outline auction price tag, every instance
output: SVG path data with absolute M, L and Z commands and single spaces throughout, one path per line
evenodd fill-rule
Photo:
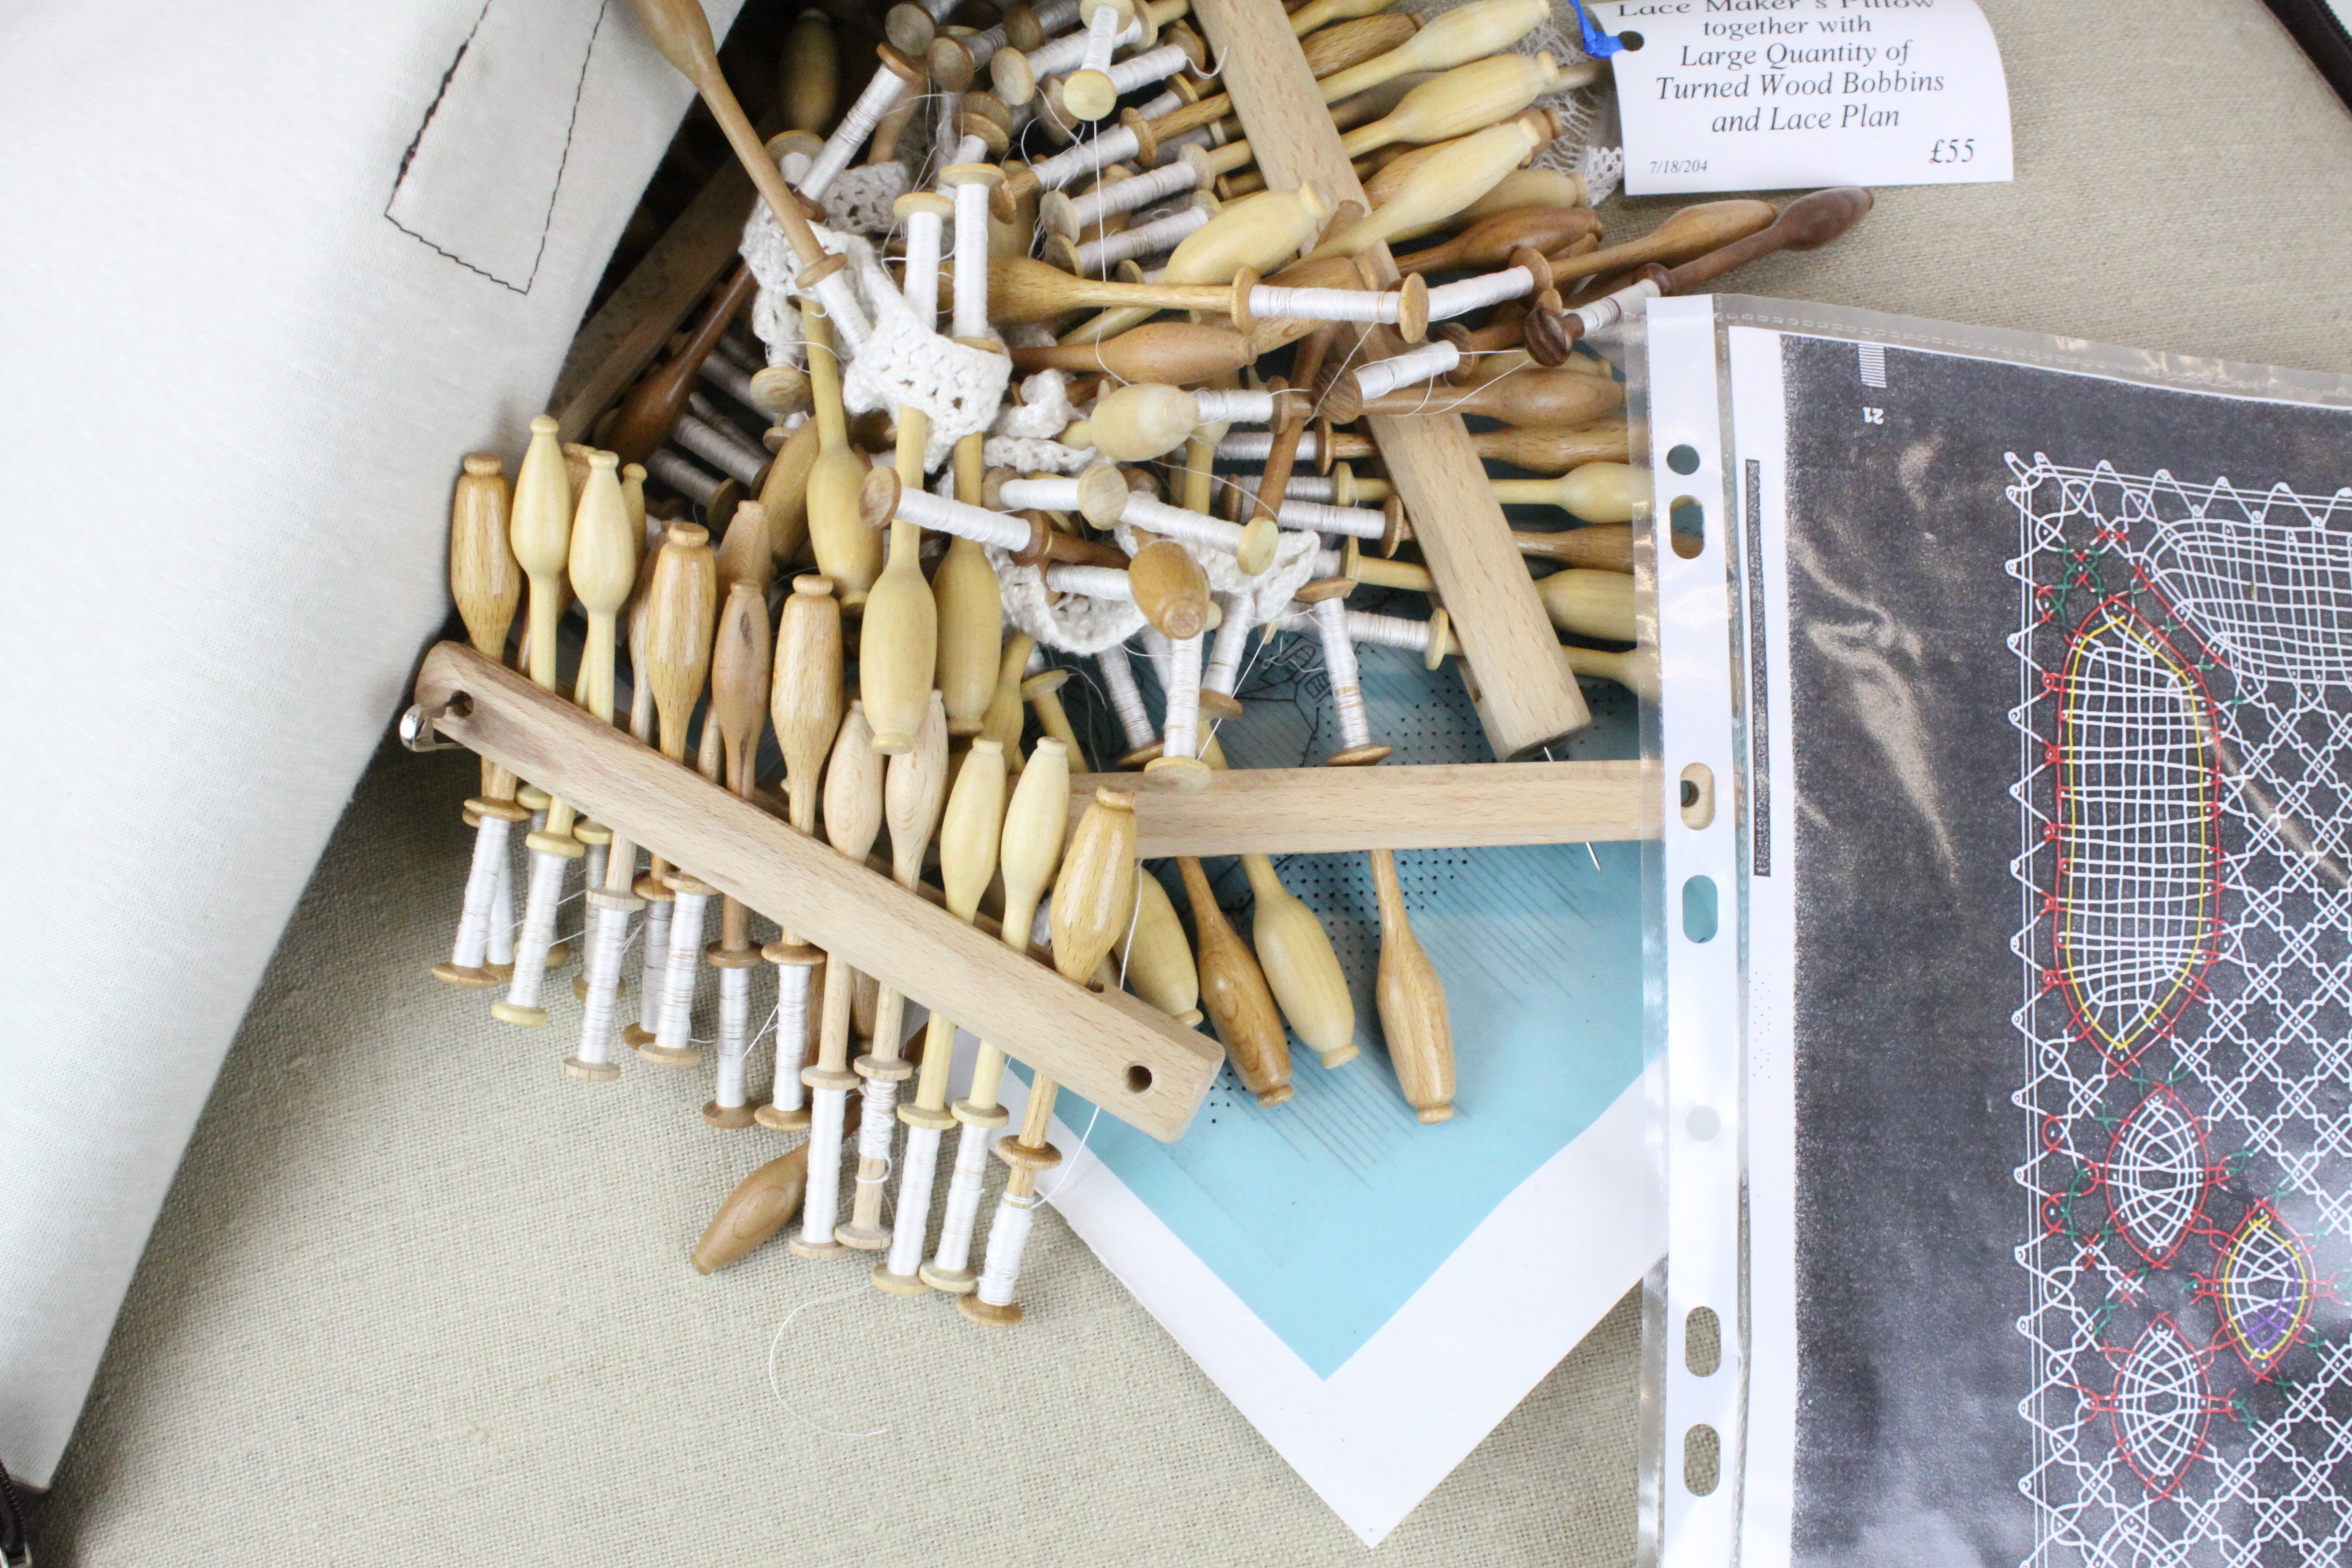
M 1992 31 L 1974 0 L 1587 0 L 1590 17 L 1618 37 L 1622 49 L 1612 56 L 1624 135 L 1626 192 L 1639 195 L 1866 185 L 1996 182 L 2012 179 L 2010 120 L 2003 69 Z

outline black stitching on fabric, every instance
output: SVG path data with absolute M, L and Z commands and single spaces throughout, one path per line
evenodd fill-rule
M 530 272 L 519 286 L 450 251 L 400 222 L 391 212 L 418 149 L 484 19 L 495 0 L 484 0 L 484 6 L 443 76 L 439 88 L 403 154 L 383 215 L 394 227 L 446 259 L 519 295 L 528 296 L 544 253 L 578 121 L 579 106 L 584 96 L 585 80 L 604 21 L 609 12 L 609 0 L 599 8 L 576 84 L 562 152 L 550 192 Z

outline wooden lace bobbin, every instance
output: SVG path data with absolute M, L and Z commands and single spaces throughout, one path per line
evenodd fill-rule
M 946 498 L 906 486 L 892 470 L 870 470 L 861 493 L 861 514 L 875 527 L 887 522 L 915 525 L 1006 550 L 1021 565 L 1036 565 L 1050 560 L 1100 570 L 1126 559 L 1117 549 L 1053 529 L 1041 512 L 1030 512 L 1017 516 Z
M 911 57 L 922 57 L 932 42 L 938 25 L 956 9 L 961 0 L 902 0 L 888 8 L 884 21 L 885 36 L 893 46 Z
M 714 474 L 677 447 L 666 445 L 647 457 L 645 465 L 651 477 L 703 509 L 706 515 L 713 518 L 729 515 L 734 505 L 744 495 L 744 487 L 739 480 Z
M 1281 1016 L 1258 960 L 1221 910 L 1198 858 L 1178 857 L 1178 867 L 1194 917 L 1200 1001 L 1242 1082 L 1264 1107 L 1280 1105 L 1291 1097 L 1289 1050 Z
M 715 406 L 697 394 L 689 403 L 689 410 L 681 415 L 671 437 L 676 444 L 715 469 L 736 480 L 747 493 L 756 494 L 765 482 L 773 457 L 723 420 Z
M 871 1272 L 877 1288 L 901 1295 L 920 1295 L 932 1288 L 919 1274 L 937 1173 L 940 1135 L 956 1121 L 945 1108 L 955 1033 L 954 1022 L 935 1008 L 928 1021 L 914 1100 L 898 1105 L 897 1118 L 909 1128 L 900 1171 L 895 1219 L 887 1258 Z M 959 918 L 971 922 L 994 872 L 1006 801 L 1006 768 L 1002 746 L 983 735 L 974 741 L 955 777 L 940 830 L 940 861 L 946 908 Z
M 944 704 L 950 737 L 980 734 L 995 688 L 1002 653 L 1003 621 L 1001 586 L 979 543 L 953 535 L 933 574 L 930 586 L 936 603 L 937 645 L 935 684 Z M 980 501 L 983 489 L 982 454 L 985 437 L 977 433 L 960 439 L 954 452 L 957 499 L 971 505 Z
M 707 1275 L 733 1265 L 773 1237 L 797 1212 L 805 1191 L 809 1145 L 802 1143 L 789 1152 L 756 1168 L 739 1184 L 719 1208 L 689 1256 L 696 1272 Z
M 1187 323 L 1157 322 L 1127 332 L 1103 342 L 1081 342 L 1011 349 L 1014 366 L 1024 371 L 1055 368 L 1079 372 L 1107 373 L 1123 381 L 1158 381 L 1181 385 L 1207 381 L 1255 362 L 1258 352 L 1247 336 L 1227 329 Z
M 1560 428 L 1584 425 L 1624 407 L 1624 390 L 1618 383 L 1583 373 L 1554 369 L 1530 369 L 1471 387 L 1421 387 L 1353 400 L 1333 396 L 1333 418 L 1344 417 L 1341 403 L 1370 415 L 1447 412 L 1493 418 L 1518 427 Z M 1397 361 L 1389 360 L 1349 372 L 1333 389 L 1355 376 L 1359 385 L 1368 384 L 1368 373 Z
M 1008 771 L 1017 774 L 1024 764 L 1021 743 L 1024 731 L 1024 712 L 1021 686 L 1036 645 L 1031 635 L 1015 630 L 1005 636 L 1000 657 L 996 686 L 981 721 L 980 736 L 996 740 L 1003 753 Z
M 1138 896 L 1134 796 L 1101 788 L 1074 830 L 1054 884 L 1050 921 L 1056 970 L 1073 984 L 1090 985 L 1098 967 L 1130 927 Z M 1011 1169 L 990 1231 L 985 1266 L 974 1292 L 957 1300 L 958 1310 L 971 1321 L 998 1328 L 1015 1325 L 1022 1315 L 1014 1296 L 1024 1251 L 1034 1217 L 1038 1174 L 1060 1163 L 1061 1155 L 1048 1140 L 1058 1085 L 1041 1070 L 1034 1073 L 1020 1134 L 999 1141 L 995 1150 Z
M 1082 120 L 1095 121 L 1110 113 L 1121 95 L 1205 64 L 1197 37 L 1186 32 L 1183 42 L 1170 42 L 1099 68 L 1083 67 L 1069 76 L 1063 84 L 1063 102 L 1069 111 Z
M 1410 90 L 1385 117 L 1344 133 L 1343 148 L 1352 158 L 1395 143 L 1433 144 L 1476 132 L 1527 110 L 1539 97 L 1588 85 L 1600 70 L 1590 60 L 1562 71 L 1548 52 L 1533 55 L 1501 54 L 1456 66 Z
M 683 764 L 689 724 L 709 672 L 717 601 L 718 572 L 706 529 L 690 524 L 671 524 L 655 560 L 647 601 L 645 658 L 636 675 L 651 686 L 658 721 L 660 753 Z M 698 1065 L 701 1053 L 691 1045 L 692 1001 L 700 967 L 702 915 L 713 890 L 699 879 L 673 872 L 658 855 L 639 889 L 651 882 L 674 895 L 663 971 L 648 980 L 660 990 L 655 1042 L 636 1046 L 640 1057 L 674 1067 Z
M 1002 169 L 984 162 L 951 165 L 940 174 L 940 183 L 949 190 L 955 206 L 954 305 L 952 323 L 954 337 L 968 344 L 994 346 L 996 340 L 989 322 L 989 205 L 991 193 L 1005 181 Z
M 1449 270 L 1483 270 L 1503 266 L 1511 255 L 1525 247 L 1548 257 L 1600 232 L 1600 220 L 1588 207 L 1517 209 L 1474 222 L 1440 244 L 1394 258 L 1399 273 L 1418 274 Z M 1442 319 L 1433 304 L 1432 318 Z M 1556 277 L 1560 266 L 1553 264 Z
M 1150 543 L 1133 558 L 1129 572 L 1134 594 L 1149 623 L 1169 639 L 1171 647 L 1170 678 L 1165 686 L 1161 754 L 1145 763 L 1145 773 L 1168 775 L 1179 788 L 1196 789 L 1207 782 L 1209 766 L 1196 754 L 1203 659 L 1203 637 L 1217 612 L 1202 569 L 1183 545 L 1169 539 Z
M 810 1166 L 801 1233 L 789 1243 L 796 1255 L 806 1258 L 837 1257 L 844 1248 L 835 1238 L 846 1097 L 860 1080 L 848 1067 L 854 970 L 836 959 L 826 963 L 817 1061 L 800 1073 L 803 1083 L 812 1091 L 809 1128 Z M 823 785 L 826 837 L 836 851 L 852 861 L 863 863 L 881 827 L 884 759 L 875 751 L 861 702 L 851 702 L 835 740 Z
M 1318 233 L 1331 212 L 1331 204 L 1313 184 L 1295 190 L 1262 192 L 1224 205 L 1216 216 L 1174 248 L 1156 285 L 1230 285 L 1245 268 L 1254 274 L 1274 269 L 1293 256 Z M 1063 339 L 1065 343 L 1100 343 L 1147 319 L 1158 307 L 1149 305 L 1110 310 Z
M 1390 53 L 1415 35 L 1424 24 L 1420 16 L 1402 11 L 1347 20 L 1318 29 L 1301 40 L 1301 53 L 1312 76 L 1323 80 Z M 1225 136 L 1222 128 L 1235 112 L 1229 94 L 1217 93 L 1163 115 L 1149 117 L 1147 127 L 1154 140 L 1163 144 L 1174 138 L 1195 135 Z
M 1386 9 L 1395 0 L 1311 0 L 1291 13 L 1289 21 L 1295 35 L 1303 35 L 1334 22 L 1376 14 Z
M 822 134 L 833 118 L 838 104 L 840 64 L 831 21 L 822 10 L 804 8 L 787 32 L 779 64 L 777 95 L 788 128 Z
M 764 528 L 758 528 L 747 551 L 758 560 L 759 575 L 733 576 L 718 620 L 712 655 L 711 704 L 705 727 L 716 728 L 724 749 L 727 787 L 740 798 L 751 798 L 758 741 L 764 726 L 771 679 L 772 637 L 767 618 L 764 583 L 769 557 Z M 722 902 L 721 938 L 707 950 L 707 961 L 719 970 L 718 1052 L 714 1098 L 703 1109 L 704 1120 L 721 1129 L 739 1129 L 754 1124 L 745 1083 L 750 1041 L 750 981 L 762 958 L 749 937 L 749 909 L 730 896 Z M 730 531 L 728 545 L 734 545 L 737 531 L 758 522 L 748 502 Z M 726 573 L 726 552 L 722 551 L 722 576 Z
M 913 1071 L 902 1055 L 904 996 L 887 985 L 879 987 L 871 1052 L 856 1059 L 852 1066 L 861 1079 L 862 1117 L 851 1221 L 835 1229 L 835 1240 L 861 1250 L 880 1250 L 891 1245 L 892 1231 L 881 1223 L 884 1188 L 890 1173 L 898 1087 Z M 890 758 L 884 789 L 884 820 L 890 834 L 894 880 L 911 891 L 919 885 L 926 851 L 939 822 L 947 790 L 948 736 L 944 705 L 935 691 L 911 752 Z
M 867 599 L 861 626 L 858 663 L 861 697 L 874 748 L 885 756 L 908 752 L 923 721 L 937 663 L 937 604 L 919 563 L 921 528 L 902 510 L 892 514 L 888 558 Z M 896 478 L 902 486 L 921 494 L 921 468 L 929 421 L 919 410 L 900 407 Z
M 1164 254 L 1194 234 L 1215 216 L 1220 204 L 1214 195 L 1204 191 L 1196 193 L 1183 207 L 1164 216 L 1071 244 L 1066 251 L 1059 248 L 1063 242 L 1049 241 L 1044 258 L 1057 267 L 1082 276 L 1099 276 L 1122 262 Z
M 501 463 L 493 454 L 478 453 L 467 456 L 453 494 L 450 538 L 451 588 L 472 645 L 487 658 L 501 660 L 524 580 L 509 543 L 511 502 Z M 461 903 L 461 915 L 450 959 L 431 969 L 436 978 L 468 988 L 486 988 L 499 978 L 487 967 L 498 887 L 508 864 L 512 824 L 529 816 L 515 801 L 516 782 L 511 774 L 484 760 L 481 773 L 481 793 L 466 803 L 466 814 L 476 826 L 476 843 Z
M 992 68 L 996 57 L 1010 45 L 1015 49 L 1044 47 L 1049 33 L 1068 28 L 1078 20 L 1076 5 L 1069 0 L 1052 0 L 1032 11 L 1010 8 L 995 25 L 979 30 L 961 28 L 932 37 L 922 55 L 932 78 L 946 93 L 967 94 L 983 68 Z M 1072 42 L 1082 49 L 1084 36 L 1080 33 Z
M 847 419 L 842 400 L 839 366 L 826 317 L 819 311 L 803 310 L 811 387 L 820 449 L 807 478 L 806 505 L 809 539 L 819 571 L 837 587 L 842 608 L 861 607 L 882 567 L 882 538 L 859 520 L 857 497 L 869 467 L 849 443 Z
M 1041 653 L 1032 653 L 1032 672 L 1026 675 L 1019 688 L 1022 698 L 1029 704 L 1045 734 L 1061 742 L 1079 771 L 1091 771 L 1083 746 L 1079 742 L 1059 694 L 1072 672 L 1065 667 L 1044 665 Z
M 1111 463 L 1096 462 L 1074 478 L 1050 475 L 1018 476 L 1008 469 L 991 470 L 983 475 L 979 499 L 988 509 L 1010 512 L 1033 510 L 1077 512 L 1096 528 L 1108 529 L 1121 518 L 1130 492 L 1124 476 Z
M 1206 155 L 1197 147 L 1182 147 L 1169 163 L 1123 179 L 1107 181 L 1090 192 L 1074 197 L 1058 190 L 1039 197 L 1038 226 L 1041 233 L 1076 243 L 1107 220 L 1191 191 L 1204 195 L 1214 176 Z M 1200 223 L 1213 216 L 1218 204 L 1211 195 L 1205 207 L 1189 206 L 1186 211 L 1200 213 Z M 1081 265 L 1080 270 L 1090 272 L 1095 269 Z M 1106 257 L 1106 263 L 1123 257 Z
M 999 937 L 1016 952 L 1025 953 L 1037 907 L 1060 864 L 1069 815 L 1069 763 L 1063 746 L 1049 737 L 1039 741 L 1014 791 L 1001 828 L 998 858 L 1005 896 Z M 934 1289 L 960 1294 L 973 1289 L 977 1276 L 967 1265 L 987 1165 L 988 1133 L 1009 1119 L 997 1099 L 1005 1060 L 1000 1048 L 985 1040 L 980 1043 L 968 1096 L 951 1107 L 952 1116 L 962 1124 L 939 1241 L 933 1255 L 917 1272 Z
M 1199 1009 L 1199 977 L 1192 950 L 1169 896 L 1156 877 L 1138 874 L 1137 905 L 1131 931 L 1113 957 L 1127 989 L 1182 1024 L 1196 1025 L 1204 1018 Z
M 1315 250 L 1308 259 L 1361 253 L 1417 225 L 1434 224 L 1459 212 L 1491 189 L 1549 137 L 1521 117 L 1462 137 L 1418 165 L 1390 199 L 1362 220 Z
M 820 435 L 813 418 L 788 433 L 783 439 L 757 498 L 768 518 L 773 570 L 783 571 L 804 554 L 808 539 L 808 486 L 820 448 Z
M 1508 49 L 1527 33 L 1550 19 L 1547 0 L 1476 0 L 1433 18 L 1418 32 L 1392 51 L 1320 81 L 1326 104 L 1355 95 L 1407 73 L 1443 70 Z
M 530 582 L 528 672 L 534 684 L 552 693 L 558 686 L 558 636 L 572 519 L 572 496 L 554 418 L 542 415 L 531 421 L 532 439 L 517 477 L 510 536 L 515 557 Z M 547 1016 L 539 1003 L 567 863 L 581 855 L 583 847 L 571 833 L 572 810 L 562 801 L 550 801 L 545 829 L 527 835 L 531 869 L 508 997 L 492 1006 L 492 1015 L 502 1021 L 529 1026 L 544 1025 Z
M 1056 1 L 1036 8 L 1032 15 L 1042 36 L 1033 35 L 1027 43 L 1012 28 L 1015 12 L 1007 12 L 1007 46 L 994 51 L 987 63 L 996 97 L 1015 109 L 1029 104 L 1046 79 L 1065 74 L 1080 66 L 1089 40 L 1087 31 L 1066 31 L 1079 20 L 1075 5 Z M 1137 24 L 1132 35 L 1140 40 L 1141 28 Z
M 636 854 L 633 847 L 624 855 L 608 858 L 608 888 L 635 896 L 644 903 L 638 996 L 638 1019 L 621 1030 L 621 1041 L 633 1049 L 652 1044 L 657 1037 L 662 992 L 668 959 L 668 938 L 674 895 L 654 876 L 635 877 Z M 629 732 L 640 743 L 653 744 L 657 730 L 647 644 L 654 571 L 661 545 L 666 539 L 666 525 L 657 525 L 640 565 L 637 583 L 626 609 L 632 687 Z
M 733 320 L 757 293 L 757 281 L 746 266 L 738 266 L 711 296 L 680 350 L 636 385 L 622 403 L 606 439 L 624 462 L 647 463 L 667 438 L 686 409 L 700 370 Z
M 775 644 L 770 711 L 785 764 L 789 824 L 811 837 L 817 829 L 821 774 L 842 723 L 844 708 L 841 613 L 828 578 L 807 574 L 795 579 L 781 612 Z M 824 956 L 787 929 L 762 954 L 780 967 L 775 1027 L 776 1055 L 773 1102 L 754 1111 L 760 1124 L 782 1131 L 808 1127 L 801 1073 L 808 1032 L 811 971 Z
M 570 536 L 568 578 L 587 618 L 579 684 L 581 704 L 606 724 L 613 720 L 617 620 L 636 584 L 641 533 L 627 508 L 614 454 L 596 451 L 593 455 Z M 622 962 L 630 915 L 641 905 L 628 890 L 635 847 L 622 835 L 608 833 L 601 857 L 592 848 L 586 897 L 589 908 L 582 1029 L 577 1051 L 562 1064 L 568 1075 L 588 1081 L 609 1081 L 619 1075 L 611 1050 Z M 613 887 L 617 865 L 619 888 Z
M 1240 718 L 1243 706 L 1233 697 L 1252 624 L 1253 606 L 1249 594 L 1218 594 L 1220 617 L 1204 670 L 1198 700 L 1200 716 L 1206 721 L 1222 722 Z

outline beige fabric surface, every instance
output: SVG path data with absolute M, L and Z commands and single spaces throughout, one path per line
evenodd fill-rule
M 773 1249 L 709 1281 L 685 1268 L 683 1253 L 762 1135 L 717 1135 L 699 1121 L 705 1081 L 631 1065 L 617 1090 L 583 1090 L 554 1069 L 568 1042 L 490 1024 L 481 1001 L 427 981 L 453 919 L 467 842 L 456 816 L 471 762 L 384 752 L 365 779 L 269 971 L 174 1187 L 42 1523 L 43 1560 L 104 1565 L 456 1561 L 509 1564 L 1344 1563 L 1368 1555 L 1051 1215 L 1041 1220 L 1026 1279 L 1033 1317 L 1017 1334 L 982 1335 L 938 1302 L 885 1301 L 848 1266 L 806 1266 Z M 2130 7 L 1988 0 L 2014 96 L 2016 184 L 1886 191 L 1864 228 L 1826 253 L 1771 261 L 1738 278 L 1741 290 L 2096 338 L 2144 347 L 2337 371 L 2352 369 L 2352 120 L 2255 0 L 2150 0 Z M 1384 1564 L 1616 1564 L 1632 1559 L 1636 1334 L 1629 1300 L 1378 1551 Z M 779 1344 L 778 1384 L 816 1425 L 881 1437 L 825 1436 L 780 1406 L 764 1368 L 780 1320 L 806 1304 Z M 1612 229 L 1638 231 L 1674 204 L 1620 204 Z

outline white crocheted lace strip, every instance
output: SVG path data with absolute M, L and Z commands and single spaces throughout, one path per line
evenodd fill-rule
M 917 321 L 866 239 L 821 225 L 813 230 L 826 251 L 846 256 L 853 290 L 873 326 L 868 342 L 847 364 L 843 388 L 844 406 L 853 414 L 911 406 L 928 416 L 930 426 L 924 466 L 927 472 L 945 464 L 959 438 L 986 431 L 997 416 L 1011 375 L 1011 360 L 1001 352 L 956 343 Z M 746 225 L 741 252 L 761 286 L 761 303 L 794 290 L 798 259 L 769 209 L 761 202 Z M 779 343 L 762 327 L 768 313 L 755 309 L 754 325 L 773 355 Z
M 1129 638 L 1145 623 L 1141 612 L 1132 602 L 1071 595 L 1058 600 L 1046 589 L 1039 568 L 1018 566 L 1007 552 L 991 547 L 983 547 L 999 581 L 1003 606 L 1008 619 L 1043 645 L 1076 653 L 1093 654 Z
M 987 468 L 1008 467 L 1027 473 L 1077 474 L 1101 458 L 1094 447 L 1073 448 L 1052 440 L 1009 436 L 991 436 L 984 442 L 983 459 Z
M 1018 402 L 1008 401 L 990 428 L 990 436 L 1046 441 L 1058 436 L 1077 416 L 1068 396 L 1069 373 L 1050 368 L 1031 375 L 1020 384 Z
M 895 223 L 894 203 L 911 189 L 911 179 L 905 166 L 896 160 L 846 169 L 825 192 L 822 202 L 830 227 L 871 237 L 887 236 Z
M 1317 555 L 1324 546 L 1322 537 L 1309 531 L 1282 531 L 1273 562 L 1266 571 L 1253 579 L 1243 574 L 1233 556 L 1217 549 L 1193 550 L 1213 593 L 1247 595 L 1251 602 L 1252 624 L 1261 624 L 1284 613 L 1299 589 L 1317 575 Z M 1120 522 L 1112 532 L 1117 543 L 1131 558 L 1142 547 L 1131 526 Z

